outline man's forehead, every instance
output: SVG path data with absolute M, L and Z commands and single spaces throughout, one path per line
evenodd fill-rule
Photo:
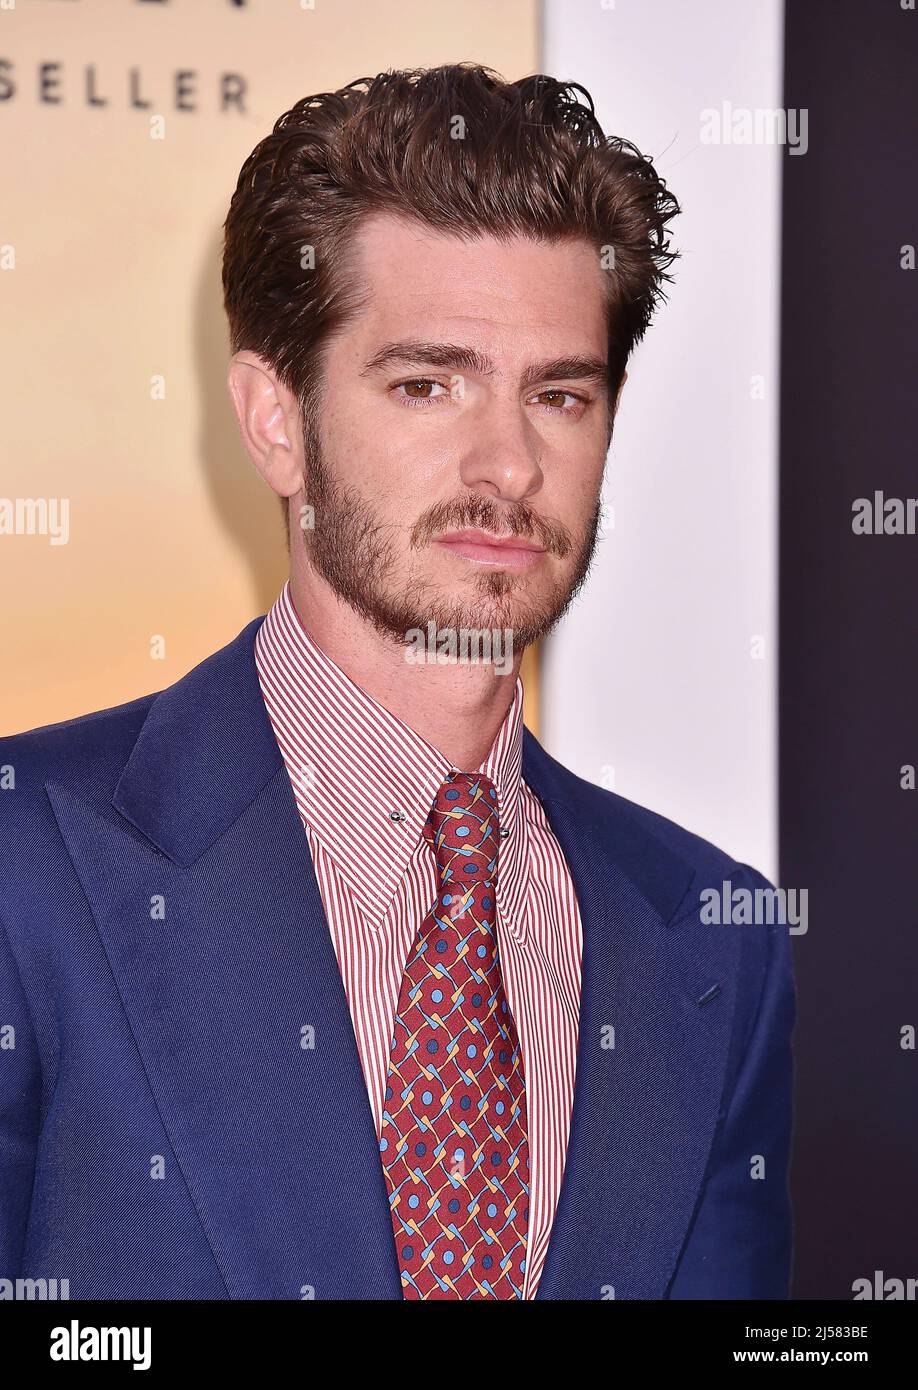
M 397 335 L 428 341 L 455 340 L 464 336 L 497 343 L 507 330 L 542 340 L 564 340 L 562 352 L 598 351 L 605 340 L 605 275 L 595 249 L 585 241 L 539 241 L 521 236 L 506 240 L 485 236 L 464 239 L 400 218 L 376 214 L 361 226 L 353 243 L 358 273 L 366 293 L 361 338 L 384 330 L 387 339 Z

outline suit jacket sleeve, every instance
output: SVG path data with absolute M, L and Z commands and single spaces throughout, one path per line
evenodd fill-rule
M 39 1056 L 28 1005 L 6 931 L 0 921 L 0 1279 L 15 1279 L 19 1275 L 32 1192 L 41 1105 L 41 1076 Z
M 751 1022 L 738 1011 L 734 1032 L 736 1056 L 732 1082 L 728 1082 L 701 1196 L 669 1290 L 669 1298 L 782 1300 L 788 1298 L 792 1248 L 791 1211 L 787 1180 L 792 1123 L 792 1063 L 791 1038 L 796 1012 L 789 925 L 734 925 L 722 929 L 758 934 L 748 939 L 746 960 L 764 957 L 762 985 Z M 743 864 L 744 887 L 769 889 L 773 886 L 754 869 Z

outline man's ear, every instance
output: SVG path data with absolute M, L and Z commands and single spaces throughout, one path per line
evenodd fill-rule
M 233 355 L 228 366 L 227 383 L 243 444 L 256 468 L 271 488 L 281 497 L 291 497 L 302 488 L 303 466 L 299 431 L 296 427 L 298 409 L 292 393 L 277 377 L 273 370 L 254 352 L 243 350 Z

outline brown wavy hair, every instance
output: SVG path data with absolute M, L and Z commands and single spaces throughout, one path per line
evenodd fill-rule
M 341 89 L 303 98 L 281 116 L 243 164 L 224 225 L 223 290 L 233 352 L 248 348 L 262 357 L 299 401 L 305 423 L 316 422 L 321 402 L 323 344 L 360 309 L 360 294 L 348 275 L 349 249 L 359 223 L 371 212 L 388 211 L 461 237 L 522 235 L 544 240 L 585 239 L 593 243 L 607 268 L 609 399 L 615 399 L 631 350 L 647 329 L 677 253 L 670 248 L 667 223 L 681 209 L 650 161 L 628 140 L 605 135 L 595 116 L 592 97 L 581 85 L 538 74 L 508 83 L 488 67 L 465 63 L 418 70 L 395 70 L 355 81 Z

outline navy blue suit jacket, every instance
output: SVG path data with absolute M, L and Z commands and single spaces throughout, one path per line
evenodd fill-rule
M 68 1279 L 72 1299 L 396 1299 L 402 1297 L 383 1172 L 349 1011 L 293 792 L 260 695 L 253 649 L 259 620 L 165 691 L 119 707 L 0 740 L 0 767 L 12 768 L 16 785 L 0 792 L 0 1278 Z M 706 888 L 768 886 L 758 874 L 672 823 L 577 777 L 550 757 L 527 731 L 522 774 L 543 805 L 572 872 L 584 930 L 582 1007 L 569 1149 L 539 1299 L 782 1299 L 789 1289 L 790 1216 L 787 1186 L 794 997 L 787 927 L 701 924 L 699 894 Z

